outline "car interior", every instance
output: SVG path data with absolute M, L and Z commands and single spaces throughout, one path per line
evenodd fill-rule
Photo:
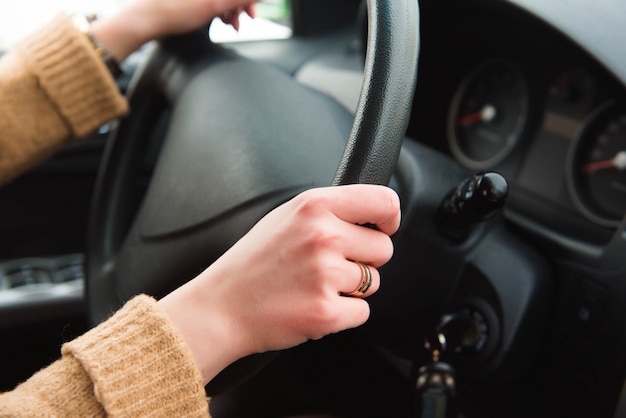
M 207 386 L 213 417 L 288 417 L 310 415 L 340 417 L 626 417 L 626 42 L 626 6 L 614 1 L 595 3 L 582 0 L 289 0 L 291 36 L 284 39 L 212 41 L 205 30 L 149 44 L 128 58 L 117 81 L 133 109 L 127 117 L 104 125 L 89 137 L 73 141 L 52 159 L 0 189 L 0 391 L 8 390 L 60 356 L 60 346 L 106 318 L 132 296 L 144 292 L 160 298 L 212 263 L 267 212 L 304 190 L 314 187 L 363 182 L 390 185 L 401 197 L 403 223 L 394 237 L 394 258 L 381 269 L 382 288 L 370 298 L 371 316 L 366 325 L 280 352 L 255 355 L 233 364 Z

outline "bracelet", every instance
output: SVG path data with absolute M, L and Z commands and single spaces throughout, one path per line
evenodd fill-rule
M 72 16 L 72 21 L 79 31 L 85 35 L 110 72 L 113 76 L 115 78 L 123 74 L 122 70 L 119 63 L 116 59 L 102 44 L 92 33 L 90 25 L 97 17 L 94 15 L 86 16 L 77 14 Z

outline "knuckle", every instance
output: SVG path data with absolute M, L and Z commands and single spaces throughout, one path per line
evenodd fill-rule
M 320 337 L 335 331 L 340 320 L 340 318 L 336 307 L 334 303 L 328 299 L 324 298 L 320 298 L 311 302 L 308 310 L 309 320 L 313 338 Z
M 338 247 L 339 244 L 343 237 L 337 234 L 337 232 L 327 227 L 322 222 L 318 222 L 313 224 L 311 229 L 307 238 L 307 247 L 315 254 L 324 254 Z
M 315 189 L 312 189 L 305 191 L 294 197 L 293 202 L 295 205 L 295 212 L 306 217 L 316 216 L 320 211 L 326 207 L 326 200 L 319 190 Z

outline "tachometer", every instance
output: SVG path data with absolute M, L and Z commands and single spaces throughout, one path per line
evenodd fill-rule
M 453 100 L 448 117 L 448 139 L 451 150 L 457 160 L 470 169 L 486 169 L 502 161 L 512 150 L 521 137 L 528 116 L 528 88 L 522 72 L 514 63 L 504 60 L 493 60 L 480 66 L 467 76 L 460 86 Z
M 588 219 L 602 226 L 615 227 L 619 225 L 626 213 L 626 109 L 611 102 L 601 106 L 589 116 L 583 125 L 569 152 L 568 165 L 568 188 L 575 205 Z

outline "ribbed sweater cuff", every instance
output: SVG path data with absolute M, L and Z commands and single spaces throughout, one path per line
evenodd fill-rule
M 65 344 L 62 350 L 64 356 L 72 356 L 79 361 L 92 380 L 96 397 L 109 416 L 126 416 L 139 417 L 148 415 L 157 416 L 208 416 L 208 405 L 201 375 L 196 366 L 192 355 L 178 331 L 156 304 L 155 300 L 142 294 L 131 300 L 111 318 L 77 339 Z
M 25 57 L 31 71 L 37 75 L 41 86 L 66 120 L 74 136 L 81 137 L 90 133 L 102 124 L 126 113 L 128 108 L 126 100 L 120 93 L 113 78 L 89 41 L 74 25 L 69 15 L 61 14 L 45 26 L 22 41 L 22 50 L 28 52 Z

